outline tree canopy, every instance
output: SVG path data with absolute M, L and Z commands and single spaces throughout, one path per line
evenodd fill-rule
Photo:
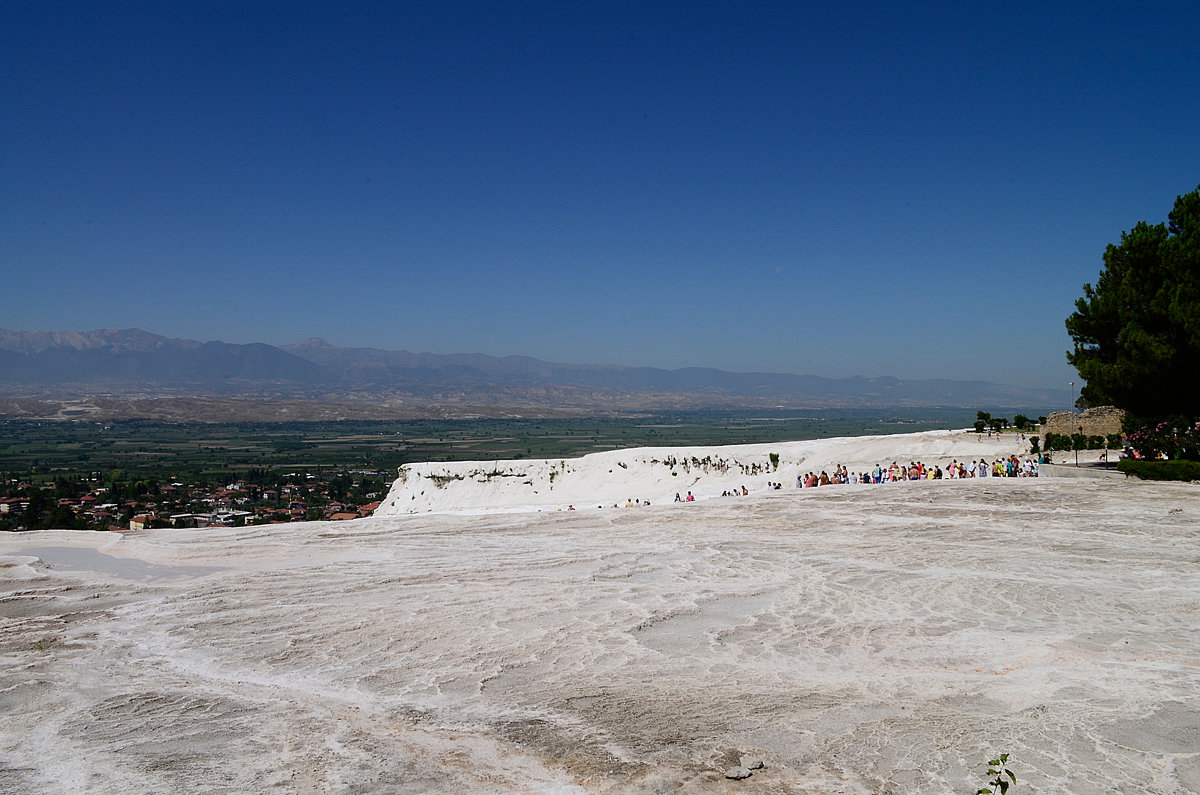
M 1075 301 L 1076 311 L 1065 320 L 1075 348 L 1066 357 L 1086 382 L 1080 394 L 1092 405 L 1112 404 L 1127 411 L 1127 426 L 1162 422 L 1195 425 L 1200 404 L 1200 254 L 1200 188 L 1177 198 L 1166 225 L 1141 222 L 1122 235 L 1120 244 L 1109 244 L 1104 254 L 1104 267 L 1095 286 L 1085 283 L 1083 296 Z

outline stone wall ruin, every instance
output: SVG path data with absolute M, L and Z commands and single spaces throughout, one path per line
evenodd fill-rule
M 1111 434 L 1121 434 L 1125 411 L 1112 406 L 1103 406 L 1087 409 L 1082 414 L 1075 412 L 1056 412 L 1049 415 L 1040 430 L 1043 437 L 1049 433 L 1068 435 L 1078 433 L 1081 425 L 1086 436 L 1107 436 Z

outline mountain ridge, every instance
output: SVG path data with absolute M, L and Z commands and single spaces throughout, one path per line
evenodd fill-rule
M 1066 390 L 1034 389 L 973 380 L 905 379 L 892 376 L 842 378 L 770 372 L 733 372 L 707 367 L 662 368 L 558 363 L 517 355 L 499 357 L 475 353 L 440 354 L 336 346 L 317 336 L 282 346 L 171 338 L 136 329 L 98 329 L 89 332 L 0 330 L 0 391 L 11 396 L 113 395 L 150 397 L 186 394 L 270 399 L 441 404 L 593 410 L 751 406 L 830 407 L 1011 406 L 1051 409 L 1068 404 Z

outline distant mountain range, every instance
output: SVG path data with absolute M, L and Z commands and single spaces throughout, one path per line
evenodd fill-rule
M 25 398 L 56 398 L 89 396 L 154 398 L 188 396 L 435 406 L 470 405 L 477 412 L 502 414 L 511 409 L 554 411 L 614 411 L 769 406 L 804 408 L 835 407 L 1017 407 L 1043 411 L 1068 405 L 1067 390 L 1037 390 L 978 381 L 906 380 L 891 377 L 838 379 L 778 373 L 738 373 L 708 368 L 663 369 L 643 367 L 559 364 L 521 356 L 496 357 L 478 354 L 443 355 L 336 346 L 315 337 L 291 345 L 241 344 L 174 339 L 136 329 L 81 331 L 0 331 L 0 394 Z

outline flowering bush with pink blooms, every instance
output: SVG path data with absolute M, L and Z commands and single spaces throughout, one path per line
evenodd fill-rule
M 1128 433 L 1127 438 L 1129 445 L 1138 452 L 1142 459 L 1155 459 L 1165 454 L 1170 459 L 1188 458 L 1193 459 L 1197 457 L 1197 452 L 1200 448 L 1200 422 L 1190 425 L 1185 424 L 1181 425 L 1168 422 L 1161 422 L 1156 424 L 1142 426 Z

